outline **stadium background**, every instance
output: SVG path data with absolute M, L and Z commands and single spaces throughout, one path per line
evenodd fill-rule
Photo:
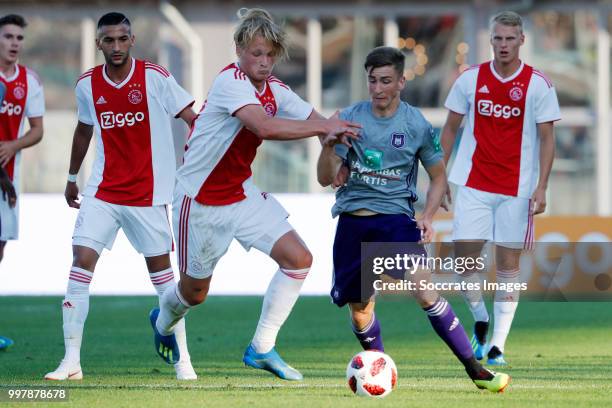
M 610 27 L 612 23 L 612 5 L 601 2 L 550 2 L 546 1 L 498 2 L 478 1 L 382 2 L 252 2 L 138 1 L 129 3 L 118 1 L 39 1 L 1 2 L 3 13 L 16 12 L 25 15 L 29 22 L 22 61 L 41 75 L 46 95 L 45 136 L 40 144 L 23 152 L 20 241 L 9 243 L 0 271 L 0 294 L 63 294 L 71 258 L 70 237 L 77 212 L 65 206 L 63 197 L 73 131 L 76 120 L 73 84 L 80 73 L 103 61 L 94 44 L 96 19 L 106 11 L 121 10 L 131 18 L 137 43 L 132 55 L 165 65 L 195 97 L 198 109 L 215 74 L 235 57 L 232 36 L 238 7 L 263 5 L 285 24 L 291 44 L 290 60 L 279 64 L 274 73 L 326 115 L 367 96 L 362 61 L 372 47 L 385 44 L 401 47 L 407 57 L 407 86 L 401 98 L 421 108 L 437 130 L 442 126 L 446 111 L 440 108 L 454 80 L 466 66 L 491 58 L 488 36 L 488 18 L 499 9 L 511 8 L 525 16 L 526 42 L 521 51 L 524 60 L 545 72 L 556 85 L 564 119 L 556 125 L 556 155 L 548 191 L 548 212 L 536 222 L 538 238 L 548 232 L 561 233 L 570 240 L 578 240 L 571 226 L 582 223 L 580 216 L 594 216 L 598 239 L 609 242 L 612 231 L 612 178 L 610 125 L 611 102 Z M 261 146 L 253 167 L 255 180 L 263 190 L 277 193 L 280 200 L 290 209 L 292 221 L 315 255 L 315 264 L 304 289 L 305 293 L 326 294 L 331 280 L 331 245 L 335 223 L 328 212 L 334 197 L 316 184 L 315 169 L 319 143 L 314 139 L 291 143 L 267 142 Z M 92 288 L 92 293 L 152 294 L 144 264 L 121 233 L 113 250 L 101 259 Z M 262 293 L 274 268 L 271 262 L 255 251 L 247 255 L 235 242 L 220 264 L 212 288 L 213 293 Z M 182 151 L 186 130 L 178 120 L 175 124 L 177 159 Z M 78 177 L 82 188 L 88 177 L 94 150 L 93 145 Z M 447 238 L 449 226 L 443 219 L 437 222 L 441 240 Z M 419 189 L 422 197 L 427 185 L 425 171 L 420 171 Z

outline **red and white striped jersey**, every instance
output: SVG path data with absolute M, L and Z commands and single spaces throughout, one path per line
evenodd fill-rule
M 241 201 L 245 198 L 243 184 L 251 175 L 251 164 L 255 157 L 257 147 L 262 143 L 261 139 L 243 125 L 234 113 L 246 105 L 261 105 L 269 116 L 276 116 L 289 119 L 306 120 L 313 111 L 313 106 L 304 101 L 277 78 L 270 76 L 266 81 L 262 92 L 258 92 L 246 75 L 236 64 L 229 64 L 214 80 L 203 108 L 195 121 L 186 148 L 183 165 L 177 170 L 177 180 L 189 196 L 204 205 L 226 205 Z
M 460 143 L 449 178 L 450 182 L 487 192 L 529 198 L 537 186 L 539 171 L 539 140 L 537 136 L 537 124 L 560 120 L 560 111 L 555 89 L 549 79 L 540 72 L 523 63 L 513 75 L 503 78 L 496 74 L 492 61 L 469 68 L 461 74 L 454 84 L 445 102 L 445 107 L 452 111 L 466 116 L 465 124 Z
M 107 76 L 105 65 L 98 66 L 84 73 L 79 79 L 76 86 L 79 122 L 94 126 L 96 138 L 96 153 L 91 176 L 83 194 L 114 204 L 134 206 L 151 206 L 171 203 L 176 167 L 175 153 L 171 125 L 171 117 L 175 117 L 194 103 L 193 98 L 180 86 L 166 69 L 153 63 L 132 59 L 131 71 L 123 82 L 116 84 Z
M 29 69 L 21 65 L 16 65 L 15 73 L 10 77 L 5 77 L 0 71 L 0 79 L 6 86 L 6 93 L 0 109 L 0 141 L 10 141 L 15 140 L 21 137 L 25 134 L 24 129 L 25 118 L 43 117 L 45 109 L 43 87 L 37 75 Z M 5 167 L 6 172 L 13 182 L 17 190 L 19 187 L 19 166 L 21 154 L 19 150 L 15 155 L 8 163 Z

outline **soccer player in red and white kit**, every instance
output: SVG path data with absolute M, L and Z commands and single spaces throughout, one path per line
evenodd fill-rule
M 301 380 L 303 375 L 283 361 L 275 350 L 276 335 L 295 304 L 301 287 L 311 267 L 312 255 L 287 220 L 288 214 L 272 195 L 262 192 L 253 184 L 250 167 L 259 145 L 266 139 L 289 140 L 331 133 L 356 135 L 359 126 L 337 118 L 325 119 L 280 81 L 271 75 L 275 62 L 287 54 L 286 34 L 272 19 L 267 11 L 259 9 L 240 9 L 240 23 L 234 34 L 238 62 L 228 65 L 214 80 L 204 107 L 194 124 L 182 165 L 177 172 L 177 182 L 173 203 L 173 220 L 177 243 L 181 279 L 178 285 L 164 294 L 160 303 L 161 310 L 152 310 L 151 317 L 158 353 L 165 359 L 169 350 L 176 354 L 174 341 L 175 325 L 190 308 L 205 301 L 216 262 L 223 256 L 234 237 L 248 250 L 253 247 L 268 255 L 280 265 L 265 294 L 261 316 L 252 342 L 246 349 L 243 360 L 248 366 L 267 370 L 286 380 Z
M 43 115 L 45 110 L 43 88 L 38 76 L 31 70 L 17 63 L 23 47 L 25 27 L 28 25 L 21 15 L 9 14 L 0 18 L 0 86 L 3 92 L 0 101 L 0 184 L 3 193 L 0 199 L 0 262 L 2 261 L 5 246 L 8 240 L 18 240 L 18 205 L 17 196 L 19 188 L 20 158 L 20 150 L 39 143 L 43 135 Z M 13 341 L 6 337 L 0 336 L 0 350 L 12 345 Z M 25 120 L 26 116 L 29 124 L 29 130 L 25 131 Z
M 522 18 L 514 12 L 504 11 L 491 18 L 491 43 L 494 55 L 494 60 L 471 67 L 463 72 L 452 87 L 444 105 L 449 111 L 441 136 L 446 162 L 450 158 L 457 132 L 465 115 L 464 129 L 449 180 L 458 186 L 455 200 L 453 230 L 455 257 L 479 257 L 485 241 L 492 241 L 496 247 L 497 283 L 506 286 L 518 283 L 520 277 L 519 262 L 522 250 L 531 248 L 533 241 L 533 216 L 543 212 L 546 206 L 546 191 L 554 156 L 554 122 L 560 119 L 560 111 L 554 86 L 545 75 L 520 60 L 519 50 L 524 41 Z M 506 341 L 517 306 L 520 291 L 499 289 L 495 294 L 493 336 L 485 350 L 489 316 L 480 290 L 471 290 L 464 293 L 470 309 L 476 321 L 472 343 L 476 355 L 481 359 L 487 354 L 489 364 L 500 365 L 506 364 L 503 354 Z M 479 284 L 480 279 L 474 269 L 463 274 L 462 280 Z
M 131 58 L 130 51 L 135 39 L 128 19 L 121 13 L 108 13 L 100 18 L 97 27 L 97 48 L 103 52 L 106 63 L 89 70 L 78 79 L 75 90 L 78 104 L 78 123 L 75 131 L 65 196 L 69 207 L 80 208 L 73 235 L 73 262 L 70 272 L 66 296 L 63 302 L 63 327 L 66 353 L 58 368 L 44 377 L 51 380 L 82 379 L 80 352 L 83 330 L 89 307 L 89 287 L 97 261 L 104 248 L 110 249 L 120 227 L 136 250 L 144 255 L 150 278 L 159 296 L 175 282 L 169 255 L 173 245 L 167 210 L 173 191 L 176 165 L 171 128 L 171 116 L 191 124 L 196 115 L 191 109 L 193 99 L 175 80 L 165 68 L 152 63 Z M 192 380 L 197 378 L 191 364 L 187 347 L 184 320 L 177 325 L 177 338 L 182 358 L 175 365 L 177 379 Z M 76 178 L 95 130 L 96 154 L 91 176 L 79 204 Z
M 22 149 L 39 143 L 42 138 L 43 132 L 44 97 L 42 85 L 38 77 L 33 71 L 17 62 L 23 47 L 24 35 L 24 29 L 28 25 L 22 16 L 11 14 L 0 18 L 0 80 L 6 89 L 0 109 L 0 165 L 18 192 L 19 187 L 20 161 L 20 153 Z M 0 202 L 0 262 L 2 259 L 5 245 L 8 240 L 16 240 L 18 236 L 18 206 L 3 198 Z M 25 132 L 25 121 L 27 117 L 30 129 Z

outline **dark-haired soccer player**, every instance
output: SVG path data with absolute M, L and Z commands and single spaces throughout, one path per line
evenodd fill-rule
M 37 75 L 33 71 L 18 63 L 25 37 L 24 33 L 27 23 L 21 15 L 9 14 L 0 18 L 0 86 L 3 91 L 0 100 L 0 184 L 2 188 L 2 197 L 0 201 L 0 263 L 3 257 L 6 241 L 18 239 L 18 206 L 17 197 L 19 185 L 20 161 L 20 154 L 21 150 L 39 143 L 43 135 L 44 95 L 42 85 Z M 13 340 L 0 336 L 0 350 L 12 346 Z M 24 126 L 27 116 L 30 129 L 25 133 Z
M 353 141 L 350 148 L 339 142 L 337 135 L 328 135 L 324 141 L 318 164 L 318 178 L 321 185 L 329 186 L 345 160 L 349 168 L 347 183 L 338 190 L 332 214 L 339 217 L 333 249 L 334 283 L 331 292 L 334 303 L 341 307 L 349 303 L 354 333 L 364 349 L 384 350 L 380 325 L 374 313 L 374 288 L 362 285 L 361 268 L 366 256 L 362 251 L 362 242 L 376 242 L 405 243 L 394 245 L 393 251 L 402 256 L 414 254 L 427 256 L 422 243 L 429 242 L 433 237 L 432 219 L 442 200 L 447 188 L 447 184 L 443 154 L 432 127 L 417 109 L 400 100 L 400 92 L 405 87 L 403 53 L 396 48 L 378 47 L 369 53 L 365 62 L 370 100 L 356 103 L 340 113 L 340 118 L 361 124 L 363 128 L 359 140 Z M 501 373 L 494 373 L 482 367 L 475 358 L 468 337 L 449 303 L 435 292 L 416 290 L 415 295 L 437 333 L 463 364 L 469 376 L 478 387 L 499 393 L 508 385 L 509 375 Z M 416 185 L 419 160 L 423 164 L 431 179 L 424 212 L 417 221 L 412 203 L 417 200 Z M 419 270 L 412 277 L 416 283 L 429 278 L 428 271 Z
M 196 115 L 191 109 L 193 99 L 175 80 L 165 68 L 152 63 L 132 58 L 130 52 L 135 40 L 128 18 L 121 13 L 108 13 L 99 19 L 96 44 L 105 57 L 105 64 L 93 68 L 81 75 L 76 84 L 76 94 L 78 105 L 78 122 L 74 136 L 65 196 L 68 206 L 79 209 L 73 236 L 73 260 L 63 307 L 63 327 L 66 351 L 65 356 L 56 370 L 47 374 L 44 378 L 52 380 L 81 379 L 80 352 L 83 330 L 89 307 L 89 287 L 97 261 L 104 248 L 110 249 L 121 227 L 134 248 L 144 256 L 151 280 L 159 296 L 175 282 L 169 255 L 173 245 L 166 205 L 170 203 L 174 184 L 175 160 L 170 118 L 180 118 L 190 125 Z M 177 326 L 177 339 L 182 357 L 175 365 L 177 378 L 185 380 L 196 379 L 187 348 L 184 319 Z M 96 156 L 91 176 L 79 204 L 76 177 L 86 153 L 94 130 L 96 137 Z

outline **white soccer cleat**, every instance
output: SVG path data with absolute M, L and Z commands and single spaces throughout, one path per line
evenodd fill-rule
M 174 365 L 174 367 L 176 372 L 176 376 L 177 380 L 197 380 L 197 375 L 193 368 L 193 367 L 190 361 L 180 361 Z
M 58 381 L 69 380 L 81 380 L 83 377 L 83 373 L 81 368 L 80 363 L 71 363 L 63 359 L 60 364 L 56 370 L 51 372 L 47 373 L 44 378 L 46 380 L 54 380 Z

